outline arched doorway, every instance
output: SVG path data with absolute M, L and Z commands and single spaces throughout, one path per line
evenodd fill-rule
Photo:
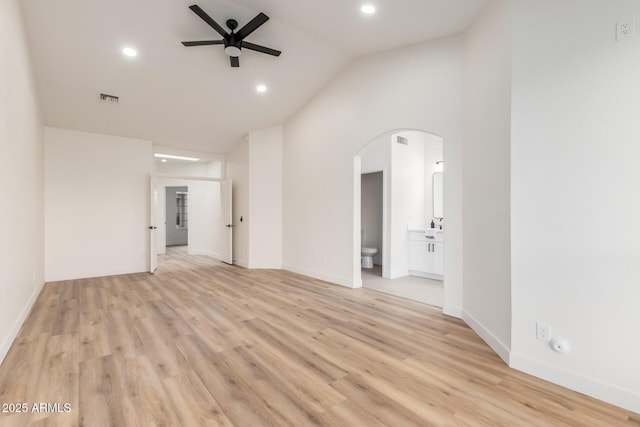
M 442 210 L 443 138 L 423 131 L 407 129 L 399 129 L 386 132 L 368 143 L 354 158 L 354 283 L 360 283 L 365 287 L 441 307 L 444 302 L 444 216 Z

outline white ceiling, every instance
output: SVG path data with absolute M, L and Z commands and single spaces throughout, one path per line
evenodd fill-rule
M 24 0 L 23 5 L 46 125 L 151 140 L 161 145 L 223 154 L 251 130 L 282 123 L 305 103 L 354 57 L 459 33 L 469 25 L 488 0 L 371 0 L 378 10 L 375 15 L 365 16 L 358 10 L 364 2 L 357 0 L 75 0 Z M 183 47 L 179 41 L 219 39 L 218 34 L 187 8 L 196 2 L 222 26 L 228 18 L 238 19 L 240 27 L 261 11 L 272 18 L 246 39 L 251 42 L 282 50 L 279 58 L 245 50 L 240 58 L 241 68 L 231 68 L 221 46 Z M 120 96 L 119 105 L 109 105 L 97 101 L 99 91 Z M 126 46 L 135 47 L 140 55 L 133 59 L 122 56 L 121 49 Z M 269 89 L 265 94 L 256 94 L 255 85 L 265 83 Z

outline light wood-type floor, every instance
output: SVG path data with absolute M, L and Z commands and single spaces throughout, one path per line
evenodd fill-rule
M 71 403 L 71 413 L 0 414 L 0 426 L 229 426 L 392 426 L 595 426 L 640 425 L 640 416 L 511 370 L 461 321 L 445 316 L 430 306 L 364 289 L 352 290 L 282 271 L 250 271 L 179 253 L 169 256 L 155 275 L 135 274 L 46 284 L 0 370 L 0 403 L 42 403 Z

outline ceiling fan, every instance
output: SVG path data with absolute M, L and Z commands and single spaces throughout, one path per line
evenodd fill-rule
M 192 41 L 182 42 L 183 45 L 189 47 L 193 46 L 214 45 L 224 45 L 224 51 L 230 58 L 231 67 L 239 67 L 239 58 L 243 48 L 275 56 L 279 56 L 282 52 L 270 48 L 244 41 L 244 39 L 267 21 L 269 17 L 263 13 L 260 13 L 239 30 L 235 32 L 238 26 L 238 22 L 233 19 L 229 19 L 225 22 L 231 33 L 227 32 L 202 9 L 197 5 L 193 5 L 188 7 L 224 38 L 219 40 Z

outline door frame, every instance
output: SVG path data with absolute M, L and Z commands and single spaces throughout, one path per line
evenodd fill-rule
M 160 209 L 154 199 L 154 190 L 161 179 L 167 179 L 186 180 L 212 182 L 217 182 L 222 183 L 226 178 L 217 178 L 163 174 L 153 173 L 150 174 L 149 187 L 149 215 L 150 219 L 149 252 L 149 272 L 154 273 L 157 267 L 157 258 L 158 252 L 156 248 L 156 242 L 157 237 L 156 232 L 158 225 L 158 221 L 159 217 L 156 209 Z

